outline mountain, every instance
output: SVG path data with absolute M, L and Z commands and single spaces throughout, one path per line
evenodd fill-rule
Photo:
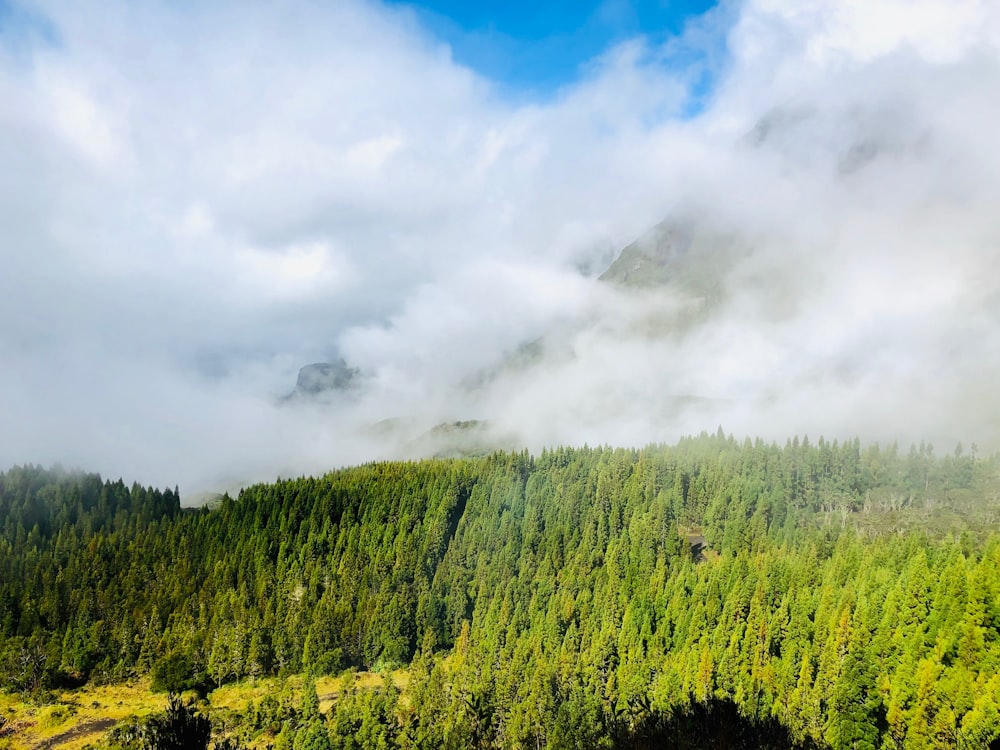
M 613 301 L 614 308 L 595 307 L 584 314 L 544 322 L 523 339 L 484 353 L 477 366 L 449 383 L 440 383 L 445 399 L 435 405 L 421 404 L 402 414 L 379 399 L 375 380 L 366 383 L 361 371 L 341 358 L 303 366 L 288 401 L 327 403 L 348 394 L 359 405 L 370 428 L 365 434 L 381 446 L 381 456 L 401 458 L 478 456 L 496 450 L 516 450 L 530 443 L 502 413 L 503 393 L 520 392 L 536 383 L 570 376 L 583 370 L 599 374 L 602 363 L 585 361 L 594 354 L 585 349 L 609 334 L 601 327 L 609 324 L 621 328 L 616 340 L 634 339 L 643 346 L 685 336 L 699 328 L 728 298 L 732 272 L 754 251 L 749 238 L 721 228 L 716 222 L 687 213 L 665 220 L 620 250 L 614 260 L 593 283 L 598 297 Z M 666 382 L 659 393 L 657 404 L 644 407 L 647 414 L 661 414 L 666 421 L 692 409 L 706 408 L 719 401 L 687 386 Z M 626 393 L 606 393 L 588 405 L 597 419 L 615 419 L 620 409 L 619 398 L 633 398 Z
M 670 285 L 692 296 L 715 300 L 724 294 L 726 276 L 733 265 L 750 252 L 751 246 L 744 238 L 714 228 L 705 222 L 681 219 L 670 219 L 662 222 L 622 250 L 598 280 L 629 288 L 646 289 Z
M 331 392 L 345 393 L 357 388 L 360 384 L 360 370 L 349 366 L 343 358 L 338 358 L 332 362 L 320 362 L 303 366 L 299 371 L 295 388 L 285 399 L 297 399 L 312 398 Z

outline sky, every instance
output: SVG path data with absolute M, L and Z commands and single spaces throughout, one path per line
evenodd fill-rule
M 439 423 L 478 419 L 486 442 L 536 450 L 555 444 L 643 445 L 708 430 L 783 442 L 790 436 L 934 443 L 942 453 L 958 443 L 1000 450 L 995 384 L 1000 373 L 1000 227 L 995 208 L 1000 202 L 1000 11 L 991 0 L 735 0 L 715 7 L 617 3 L 532 6 L 413 5 L 369 0 L 247 2 L 0 0 L 0 464 L 56 463 L 180 490 L 184 496 L 377 459 L 418 456 L 434 450 L 422 436 Z M 699 238 L 726 238 L 728 250 L 692 256 L 717 292 L 710 298 L 682 282 L 636 292 L 597 280 L 619 250 L 664 220 L 692 227 Z M 352 393 L 288 401 L 300 366 L 341 358 L 360 373 Z
M 589 64 L 612 46 L 641 36 L 661 42 L 681 34 L 689 20 L 710 10 L 716 4 L 710 0 L 558 0 L 551 2 L 493 2 L 471 3 L 454 0 L 433 0 L 421 4 L 399 3 L 400 7 L 411 7 L 428 31 L 448 45 L 454 60 L 489 79 L 504 94 L 520 100 L 543 99 L 574 83 L 587 74 Z

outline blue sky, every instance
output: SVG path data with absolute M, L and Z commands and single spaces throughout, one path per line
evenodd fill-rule
M 616 44 L 640 36 L 655 44 L 682 33 L 686 23 L 717 5 L 714 0 L 524 0 L 473 2 L 464 0 L 385 0 L 388 5 L 411 7 L 429 32 L 450 46 L 454 60 L 489 79 L 514 98 L 545 98 L 585 76 L 589 63 Z M 33 41 L 54 42 L 58 35 L 46 18 L 11 0 L 0 0 L 0 37 L 10 51 L 17 52 Z M 696 81 L 693 94 L 697 100 L 710 86 L 710 80 Z M 696 61 L 677 58 L 672 64 L 689 65 Z
M 0 0 L 0 53 L 6 52 L 12 55 L 14 60 L 23 60 L 32 43 L 55 44 L 58 36 L 56 30 L 44 16 L 8 0 Z
M 507 88 L 545 95 L 579 79 L 588 62 L 621 41 L 643 35 L 655 43 L 680 33 L 688 20 L 705 12 L 716 4 L 710 0 L 564 0 L 488 2 L 468 2 L 464 0 L 426 0 L 418 3 L 395 3 L 414 6 L 427 28 L 451 46 L 455 60 Z

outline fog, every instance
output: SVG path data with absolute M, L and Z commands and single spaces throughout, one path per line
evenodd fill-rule
M 0 463 L 56 463 L 198 493 L 376 459 L 428 455 L 443 450 L 437 425 L 480 419 L 471 437 L 486 446 L 539 449 L 558 444 L 641 445 L 720 427 L 738 437 L 933 441 L 940 451 L 976 441 L 981 451 L 1000 449 L 996 383 L 1000 374 L 1000 96 L 1000 10 L 993 2 L 751 0 L 719 6 L 667 41 L 636 37 L 584 65 L 579 81 L 550 93 L 512 91 L 460 65 L 406 6 L 357 1 L 264 3 L 72 2 L 46 1 L 0 5 Z M 724 238 L 725 253 L 690 250 L 683 262 L 707 287 L 683 279 L 638 288 L 597 280 L 620 250 L 664 220 L 689 227 L 697 238 Z M 290 398 L 300 366 L 341 358 L 358 373 L 350 389 Z

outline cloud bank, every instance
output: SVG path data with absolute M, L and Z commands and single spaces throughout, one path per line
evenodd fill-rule
M 638 445 L 714 428 L 784 441 L 789 434 L 1000 446 L 994 383 L 1000 374 L 1000 145 L 1000 13 L 992 2 L 751 0 L 716 7 L 663 46 L 638 38 L 608 50 L 548 101 L 512 102 L 496 84 L 457 64 L 410 9 L 357 0 L 277 4 L 105 2 L 100 9 L 55 1 L 17 4 L 0 22 L 0 462 L 58 462 L 194 492 L 418 451 L 414 438 L 442 421 L 487 419 L 492 440 L 511 446 L 594 443 Z M 712 271 L 718 293 L 709 300 L 681 284 L 635 291 L 595 280 L 619 249 L 670 216 L 736 240 L 741 250 Z M 284 402 L 301 365 L 339 356 L 365 374 L 354 393 L 311 402 Z

